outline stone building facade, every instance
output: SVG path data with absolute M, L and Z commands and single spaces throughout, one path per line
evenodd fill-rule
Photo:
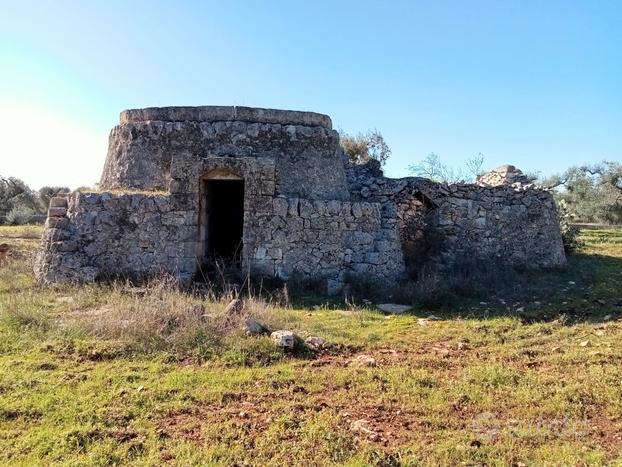
M 443 184 L 421 178 L 385 179 L 375 161 L 360 165 L 350 163 L 339 148 L 339 137 L 328 116 L 313 113 L 238 107 L 170 107 L 123 111 L 119 124 L 111 131 L 107 158 L 98 191 L 72 193 L 51 200 L 43 241 L 34 269 L 40 282 L 81 282 L 118 277 L 141 279 L 164 272 L 189 282 L 215 257 L 233 258 L 245 275 L 324 282 L 328 292 L 338 291 L 351 275 L 383 284 L 395 283 L 427 262 L 448 265 L 466 255 L 473 259 L 533 267 L 563 266 L 565 258 L 552 195 L 533 186 L 513 166 L 504 166 L 476 184 Z

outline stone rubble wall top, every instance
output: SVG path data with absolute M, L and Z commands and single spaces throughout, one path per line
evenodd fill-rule
M 192 106 L 176 107 L 156 107 L 140 109 L 131 109 L 120 112 L 120 124 L 135 123 L 149 121 L 163 121 L 178 122 L 189 121 L 204 122 L 237 121 L 252 123 L 271 123 L 285 125 L 317 126 L 332 130 L 332 122 L 329 116 L 313 112 L 309 112 L 232 106 Z
M 481 186 L 489 186 L 496 187 L 494 186 L 512 185 L 518 187 L 531 184 L 530 178 L 524 174 L 521 170 L 512 165 L 503 165 L 490 171 L 478 176 L 476 179 L 475 184 Z
M 360 200 L 380 203 L 384 221 L 399 219 L 402 238 L 433 236 L 442 247 L 436 257 L 430 259 L 444 265 L 451 264 L 467 254 L 482 258 L 494 258 L 510 264 L 532 267 L 545 267 L 560 266 L 566 263 L 553 194 L 536 186 L 514 166 L 503 166 L 491 172 L 494 176 L 484 178 L 491 183 L 442 183 L 419 177 L 392 179 L 379 176 L 377 163 L 365 164 L 346 164 L 346 170 L 352 202 Z M 409 225 L 412 219 L 415 227 L 423 225 L 429 227 L 429 231 L 412 231 Z M 406 253 L 405 258 L 407 262 L 414 257 Z M 497 184 L 498 177 L 506 182 Z M 423 224 L 417 224 L 420 219 Z

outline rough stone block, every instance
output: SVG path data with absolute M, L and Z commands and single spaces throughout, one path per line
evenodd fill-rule
M 269 248 L 267 251 L 267 256 L 275 260 L 281 260 L 283 257 L 283 253 L 281 248 Z
M 67 208 L 65 207 L 50 207 L 48 210 L 48 217 L 63 217 L 65 216 L 67 212 Z
M 258 247 L 255 252 L 254 257 L 255 259 L 259 260 L 263 260 L 267 258 L 267 249 L 263 247 Z
M 186 193 L 190 192 L 191 191 L 187 184 L 183 180 L 175 179 L 171 179 L 168 186 L 168 191 L 173 194 Z
M 69 219 L 65 217 L 49 217 L 46 219 L 45 228 L 48 229 L 63 229 L 69 226 Z
M 259 194 L 262 195 L 274 196 L 275 192 L 275 184 L 274 180 L 261 180 L 259 183 Z
M 56 207 L 67 208 L 68 206 L 68 201 L 66 196 L 60 197 L 58 196 L 56 197 L 51 198 L 49 207 Z
M 274 198 L 273 204 L 274 206 L 274 213 L 275 215 L 284 217 L 287 215 L 288 209 L 289 203 L 288 205 L 288 200 L 285 198 Z
M 266 196 L 257 196 L 250 202 L 251 208 L 257 213 L 268 214 L 273 212 L 273 198 Z
M 52 249 L 58 252 L 73 252 L 77 251 L 78 247 L 78 243 L 75 241 L 71 240 L 67 240 L 67 241 L 56 242 L 52 244 Z
M 300 200 L 296 198 L 289 198 L 288 201 L 289 204 L 288 211 L 289 216 L 295 217 L 299 217 L 299 202 Z
M 313 206 L 313 205 L 309 200 L 305 199 L 301 199 L 299 207 L 300 211 L 300 216 L 304 219 L 309 219 L 314 211 Z

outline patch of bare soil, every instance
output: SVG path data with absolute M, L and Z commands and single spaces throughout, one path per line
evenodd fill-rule
M 315 413 L 328 412 L 340 420 L 339 427 L 360 441 L 370 442 L 391 450 L 412 441 L 415 437 L 424 438 L 431 437 L 431 430 L 426 430 L 425 411 L 404 406 L 399 399 L 383 399 L 383 403 L 373 404 L 373 396 L 368 398 L 363 394 L 354 394 L 353 383 L 348 381 L 333 385 L 327 377 L 327 383 L 320 393 L 311 393 L 294 380 L 276 381 L 258 381 L 256 385 L 259 394 L 247 393 L 225 393 L 218 402 L 201 404 L 191 410 L 178 411 L 167 414 L 156 421 L 158 432 L 165 436 L 199 443 L 203 441 L 202 426 L 227 423 L 233 425 L 235 433 L 244 433 L 245 437 L 259 436 L 284 411 L 302 420 L 309 418 Z M 307 367 L 315 371 L 330 372 L 330 368 L 378 368 L 396 366 L 424 367 L 432 359 L 456 361 L 449 366 L 457 368 L 463 364 L 468 350 L 444 341 L 426 345 L 414 351 L 384 347 L 357 353 L 348 352 L 338 353 L 329 351 L 319 354 L 315 360 L 302 362 L 300 367 L 304 372 Z M 387 389 L 389 382 L 379 374 L 372 377 L 381 392 Z M 422 355 L 426 357 L 425 363 L 421 361 Z
M 206 422 L 204 411 L 198 408 L 191 410 L 183 410 L 171 412 L 164 417 L 158 420 L 156 424 L 156 433 L 161 438 L 166 438 L 170 437 L 192 442 L 199 443 L 202 439 L 202 423 Z
M 400 408 L 398 403 L 387 405 L 362 404 L 360 400 L 351 400 L 347 403 L 347 398 L 331 398 L 329 394 L 307 395 L 307 391 L 300 386 L 292 385 L 289 391 L 271 393 L 263 396 L 247 394 L 236 394 L 225 397 L 221 403 L 201 405 L 192 410 L 170 412 L 156 421 L 158 435 L 165 437 L 170 437 L 200 444 L 204 441 L 202 426 L 229 424 L 232 433 L 241 434 L 246 441 L 262 434 L 274 420 L 282 414 L 274 410 L 275 402 L 281 405 L 287 400 L 287 414 L 303 420 L 317 413 L 328 411 L 340 420 L 339 424 L 341 431 L 351 433 L 355 439 L 374 443 L 386 448 L 393 448 L 411 441 L 415 435 L 420 435 L 425 424 L 422 420 L 422 414 L 411 409 Z
M 382 402 L 374 403 L 374 395 L 355 392 L 353 387 L 346 383 L 340 387 L 328 386 L 320 393 L 309 394 L 305 388 L 293 381 L 274 383 L 274 391 L 264 394 L 234 393 L 225 394 L 219 402 L 202 404 L 191 410 L 172 412 L 160 417 L 156 422 L 160 436 L 179 439 L 199 445 L 209 441 L 203 431 L 203 426 L 222 426 L 223 440 L 239 442 L 251 453 L 257 441 L 276 419 L 286 414 L 296 428 L 319 413 L 326 412 L 337 418 L 339 432 L 362 444 L 371 443 L 388 455 L 394 454 L 402 447 L 415 442 L 421 445 L 434 445 L 439 430 L 461 430 L 472 433 L 472 442 L 478 445 L 502 442 L 500 431 L 494 429 L 495 426 L 511 426 L 512 420 L 505 420 L 503 414 L 495 417 L 496 425 L 480 433 L 477 429 L 480 412 L 466 395 L 458 398 L 451 406 L 453 414 L 445 420 L 430 419 L 425 407 L 405 406 L 400 399 L 383 398 Z M 586 446 L 598 447 L 604 450 L 608 458 L 612 459 L 622 451 L 622 432 L 619 424 L 613 424 L 611 420 L 602 417 L 589 419 L 585 424 L 577 425 Z M 281 441 L 296 442 L 297 430 L 281 434 Z M 559 436 L 574 436 L 572 427 L 559 426 Z M 382 377 L 378 376 L 379 391 L 382 391 Z
M 383 347 L 355 352 L 326 352 L 318 354 L 315 360 L 301 362 L 298 367 L 303 371 L 316 371 L 324 384 L 320 392 L 311 392 L 294 379 L 274 381 L 256 381 L 256 392 L 235 392 L 223 394 L 219 401 L 199 404 L 192 409 L 168 413 L 157 420 L 158 433 L 164 436 L 200 444 L 206 441 L 202 426 L 227 426 L 226 431 L 231 435 L 240 437 L 239 441 L 252 451 L 256 438 L 261 436 L 275 420 L 285 414 L 301 423 L 321 412 L 326 412 L 337 418 L 339 430 L 361 443 L 372 443 L 387 454 L 395 453 L 400 447 L 416 441 L 424 445 L 433 444 L 439 429 L 462 430 L 473 433 L 473 443 L 498 443 L 502 432 L 486 430 L 481 440 L 476 427 L 482 415 L 476 405 L 465 395 L 458 397 L 450 406 L 451 415 L 441 421 L 431 418 L 425 407 L 415 407 L 400 398 L 376 397 L 390 390 L 390 383 L 378 369 L 401 366 L 415 368 L 427 368 L 435 362 L 446 377 L 456 373 L 474 359 L 484 358 L 466 342 L 452 342 L 445 340 L 423 344 L 415 349 Z M 612 457 L 622 451 L 622 424 L 603 417 L 594 417 L 579 426 L 586 444 L 598 445 Z M 378 386 L 373 393 L 357 390 L 354 381 L 333 382 L 327 375 L 334 368 L 349 368 L 360 371 L 372 371 L 372 381 Z M 510 426 L 518 421 L 504 420 L 503 414 L 495 414 L 493 426 Z M 560 435 L 571 435 L 574 428 L 565 425 L 558 428 Z M 283 441 L 294 440 L 297 435 L 294 429 Z M 437 383 L 431 379 L 430 387 Z
M 481 356 L 477 351 L 472 350 L 468 344 L 464 342 L 454 343 L 444 340 L 440 341 L 427 343 L 417 348 L 411 349 L 399 347 L 380 347 L 364 351 L 335 353 L 337 352 L 326 352 L 318 354 L 316 359 L 309 362 L 307 366 L 314 367 L 336 366 L 341 367 L 353 366 L 358 367 L 379 367 L 408 366 L 412 368 L 428 368 L 432 365 L 438 368 L 457 368 L 463 366 L 470 358 L 477 358 Z
M 588 420 L 586 424 L 586 435 L 593 440 L 597 440 L 599 446 L 600 446 L 613 457 L 622 453 L 622 420 L 604 416 L 605 415 L 596 415 Z

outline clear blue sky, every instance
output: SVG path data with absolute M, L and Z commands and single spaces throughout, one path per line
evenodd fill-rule
M 45 184 L 85 185 L 97 182 L 106 152 L 108 132 L 124 108 L 171 105 L 242 105 L 317 111 L 331 115 L 335 127 L 350 132 L 378 128 L 394 152 L 386 168 L 389 176 L 406 176 L 408 165 L 435 151 L 448 164 L 459 165 L 470 156 L 482 151 L 488 168 L 508 162 L 530 171 L 557 172 L 570 165 L 605 159 L 622 161 L 622 1 L 413 1 L 403 2 L 239 1 L 197 2 L 153 1 L 2 1 L 0 23 L 0 174 L 19 176 L 36 187 Z

